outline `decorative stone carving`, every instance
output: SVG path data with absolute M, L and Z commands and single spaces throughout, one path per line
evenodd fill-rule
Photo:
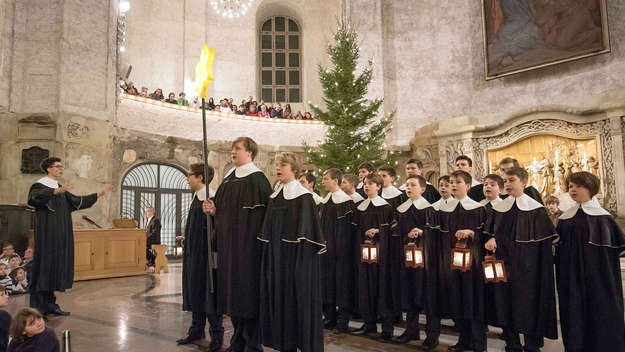
M 44 173 L 40 166 L 41 162 L 50 156 L 49 150 L 41 148 L 37 146 L 32 147 L 27 149 L 22 150 L 21 172 L 27 174 L 42 174 Z
M 68 121 L 67 125 L 66 126 L 66 132 L 68 137 L 71 138 L 75 138 L 77 139 L 82 138 L 88 135 L 89 131 L 89 127 L 88 126 L 84 126 L 80 124 L 73 121 Z
M 124 163 L 126 163 L 131 164 L 135 162 L 137 158 L 137 154 L 135 150 L 131 149 L 128 149 L 124 151 L 123 156 L 122 158 Z

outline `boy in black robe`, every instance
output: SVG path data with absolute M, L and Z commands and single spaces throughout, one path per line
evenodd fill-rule
M 411 159 L 406 163 L 405 170 L 407 178 L 414 176 L 422 176 L 423 164 L 421 160 L 415 159 Z M 439 200 L 442 197 L 433 185 L 426 181 L 426 187 L 425 191 L 422 196 L 431 204 Z M 405 195 L 406 185 L 404 182 L 399 188 Z
M 410 198 L 396 208 L 398 225 L 395 230 L 401 237 L 403 245 L 411 243 L 416 245 L 423 250 L 423 262 L 430 260 L 430 256 L 436 254 L 431 245 L 436 235 L 432 230 L 435 225 L 435 211 L 423 196 L 426 191 L 426 180 L 420 175 L 408 176 L 405 185 L 406 194 Z M 404 263 L 401 267 L 402 310 L 407 312 L 407 322 L 405 332 L 395 340 L 401 344 L 420 339 L 419 324 L 419 312 L 423 309 L 425 300 L 425 288 L 426 280 L 424 267 L 414 268 L 408 268 Z M 406 262 L 406 252 L 403 251 L 402 260 Z
M 364 199 L 360 193 L 356 192 L 356 187 L 360 181 L 356 175 L 350 174 L 345 174 L 342 179 L 341 188 L 347 195 L 351 197 L 354 203 L 357 204 L 364 200 Z
M 563 213 L 560 217 L 557 229 L 560 239 L 556 247 L 556 270 L 559 301 L 560 319 L 564 345 L 566 352 L 597 351 L 625 351 L 625 329 L 621 269 L 619 257 L 625 249 L 625 236 L 609 212 L 602 208 L 594 196 L 599 192 L 600 180 L 589 172 L 578 172 L 570 175 L 567 180 L 568 193 L 577 204 Z
M 325 250 L 325 241 L 322 234 L 312 194 L 294 178 L 299 169 L 299 165 L 293 153 L 283 153 L 276 156 L 276 176 L 282 183 L 270 197 L 264 221 L 258 239 L 262 243 L 260 301 L 260 320 L 263 345 L 282 351 L 323 351 L 323 330 L 322 311 L 321 252 Z
M 504 188 L 504 183 L 502 177 L 496 174 L 490 174 L 484 177 L 483 187 L 484 199 L 479 202 L 486 208 L 488 214 L 493 206 L 503 200 L 500 197 L 501 192 Z
M 543 345 L 544 337 L 557 339 L 557 329 L 555 305 L 555 292 L 553 274 L 552 242 L 558 238 L 544 206 L 523 192 L 528 178 L 527 172 L 524 168 L 514 167 L 506 170 L 504 178 L 506 191 L 510 196 L 492 207 L 493 212 L 484 231 L 489 238 L 484 247 L 494 253 L 497 258 L 504 261 L 508 282 L 492 284 L 494 297 L 489 308 L 493 313 L 489 312 L 492 324 L 503 327 L 507 351 L 538 351 Z M 525 346 L 520 345 L 519 332 L 524 334 Z
M 260 257 L 260 245 L 256 239 L 262 225 L 269 196 L 272 192 L 270 183 L 260 169 L 254 165 L 253 161 L 258 151 L 257 145 L 251 138 L 241 137 L 233 141 L 231 155 L 235 167 L 227 173 L 217 191 L 214 201 L 208 200 L 206 207 L 215 220 L 215 232 L 219 254 L 217 259 L 219 271 L 217 290 L 219 314 L 226 314 L 230 316 L 234 327 L 234 332 L 230 344 L 231 350 L 235 352 L 246 350 L 261 351 L 258 317 L 259 306 L 258 297 L 259 293 Z
M 207 199 L 207 189 L 204 179 L 204 163 L 191 164 L 188 174 L 187 181 L 190 188 L 195 191 L 188 215 L 185 230 L 185 235 L 181 236 L 184 240 L 182 280 L 183 296 L 183 311 L 192 311 L 192 323 L 188 331 L 187 336 L 176 341 L 179 345 L 193 343 L 191 342 L 205 338 L 205 326 L 208 319 L 211 340 L 209 346 L 209 351 L 217 351 L 222 347 L 224 330 L 222 322 L 222 315 L 217 313 L 216 304 L 216 294 L 210 292 L 209 285 L 208 267 L 209 255 L 216 255 L 217 247 L 215 235 L 211 239 L 212 253 L 208 252 L 207 218 L 203 210 L 203 204 Z M 209 184 L 214 174 L 214 169 L 208 165 L 207 172 L 207 179 Z M 213 281 L 216 286 L 217 270 L 213 268 Z M 209 188 L 208 197 L 214 196 Z
M 71 212 L 91 207 L 98 199 L 112 190 L 112 185 L 105 185 L 102 191 L 85 196 L 76 196 L 69 192 L 74 188 L 71 184 L 59 185 L 58 180 L 63 174 L 64 167 L 60 158 L 52 157 L 44 160 L 41 165 L 42 170 L 48 174 L 30 187 L 28 199 L 28 204 L 35 208 L 35 252 L 32 266 L 30 306 L 39 310 L 42 314 L 69 315 L 69 312 L 62 311 L 56 302 L 54 291 L 64 291 L 72 287 L 74 279 L 74 239 Z
M 366 176 L 375 172 L 375 169 L 373 165 L 365 162 L 358 167 L 358 177 L 360 181 L 360 182 L 356 187 L 356 192 L 358 192 L 363 198 L 367 198 L 367 197 L 364 190 L 364 183 Z
M 471 185 L 470 189 L 467 194 L 470 198 L 477 202 L 479 202 L 484 199 L 483 185 L 474 178 L 472 178 Z M 472 159 L 466 155 L 459 155 L 455 160 L 456 171 L 457 170 L 463 171 L 472 176 Z
M 499 168 L 501 175 L 505 175 L 505 171 L 513 167 L 522 167 L 516 158 L 507 157 L 502 159 L 499 164 Z M 542 196 L 541 195 L 536 188 L 531 185 L 527 184 L 524 189 L 523 192 L 535 200 L 542 204 L 543 204 Z M 509 196 L 508 194 L 504 192 L 501 196 L 502 200 Z
M 329 194 L 322 200 L 319 209 L 321 226 L 326 242 L 326 253 L 322 256 L 324 293 L 324 328 L 335 328 L 340 332 L 348 332 L 348 325 L 351 313 L 355 307 L 354 300 L 355 260 L 354 256 L 357 243 L 352 223 L 354 204 L 353 199 L 340 189 L 339 185 L 342 180 L 342 174 L 339 169 L 333 168 L 326 171 L 323 175 L 322 183 L 324 188 Z
M 402 256 L 403 250 L 402 240 L 400 236 L 392 236 L 390 249 L 391 271 L 391 282 L 393 294 L 393 305 L 395 309 L 395 313 L 394 323 L 401 323 L 402 319 L 401 306 L 401 280 L 400 275 L 403 262 Z M 406 194 L 402 192 L 393 185 L 396 179 L 396 170 L 390 166 L 383 166 L 378 169 L 378 173 L 382 178 L 383 182 L 383 186 L 380 192 L 381 197 L 389 203 L 394 210 L 407 199 Z
M 394 305 L 392 294 L 391 276 L 392 272 L 391 259 L 391 237 L 395 235 L 392 228 L 396 225 L 394 218 L 394 209 L 378 194 L 383 184 L 382 178 L 376 174 L 369 174 L 365 179 L 364 188 L 368 198 L 359 204 L 355 213 L 354 220 L 361 243 L 368 241 L 378 244 L 377 263 L 360 263 L 358 275 L 359 285 L 359 309 L 365 321 L 363 325 L 353 333 L 355 334 L 370 335 L 377 333 L 377 319 L 381 316 L 382 324 L 382 333 L 379 337 L 385 341 L 392 341 L 394 314 L 397 310 Z
M 439 301 L 439 317 L 444 317 L 447 313 L 455 320 L 460 336 L 457 344 L 449 347 L 450 351 L 486 351 L 486 343 L 484 303 L 484 281 L 482 269 L 482 263 L 484 255 L 483 244 L 481 236 L 486 218 L 485 207 L 468 197 L 467 193 L 471 187 L 471 175 L 464 171 L 458 170 L 450 175 L 450 184 L 454 199 L 442 204 L 438 214 L 439 234 L 442 254 L 439 280 L 441 299 L 447 297 L 447 301 Z M 470 266 L 467 271 L 455 270 L 451 269 L 452 250 L 459 241 L 463 241 L 470 250 Z M 432 327 L 440 327 L 440 321 L 432 323 Z

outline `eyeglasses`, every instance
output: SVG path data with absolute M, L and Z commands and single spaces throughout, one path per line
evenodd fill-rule
M 54 168 L 62 169 L 66 168 L 62 165 L 57 165 L 53 166 L 50 167 Z

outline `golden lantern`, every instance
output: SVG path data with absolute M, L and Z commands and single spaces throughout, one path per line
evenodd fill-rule
M 451 270 L 459 270 L 464 272 L 470 270 L 471 266 L 471 252 L 470 248 L 468 248 L 466 240 L 461 240 L 456 242 L 455 248 L 452 249 L 451 254 Z
M 367 239 L 361 246 L 361 262 L 370 264 L 374 263 L 378 263 L 379 245 Z
M 405 260 L 405 266 L 408 268 L 417 268 L 424 267 L 424 260 L 423 249 L 415 244 L 413 241 L 404 246 Z
M 503 260 L 497 260 L 494 255 L 487 255 L 482 263 L 484 274 L 484 279 L 486 283 L 497 282 L 507 282 L 507 274 Z
M 176 239 L 176 242 L 174 248 L 174 257 L 179 258 L 181 258 L 183 255 L 183 239 L 179 238 L 180 239 Z

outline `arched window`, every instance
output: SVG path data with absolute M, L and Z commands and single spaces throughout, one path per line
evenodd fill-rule
M 185 171 L 173 166 L 154 163 L 146 163 L 134 167 L 126 173 L 123 179 L 121 189 L 121 203 L 120 210 L 122 218 L 129 218 L 138 219 L 140 223 L 140 228 L 144 228 L 148 225 L 145 215 L 145 210 L 150 207 L 155 207 L 155 216 L 159 218 L 162 224 L 161 235 L 161 244 L 167 245 L 167 254 L 172 254 L 172 249 L 175 244 L 175 236 L 184 234 L 184 229 L 193 194 L 186 181 L 187 176 Z
M 260 58 L 261 98 L 267 102 L 301 102 L 301 46 L 299 25 L 293 19 L 283 16 L 275 16 L 265 20 L 260 29 Z

